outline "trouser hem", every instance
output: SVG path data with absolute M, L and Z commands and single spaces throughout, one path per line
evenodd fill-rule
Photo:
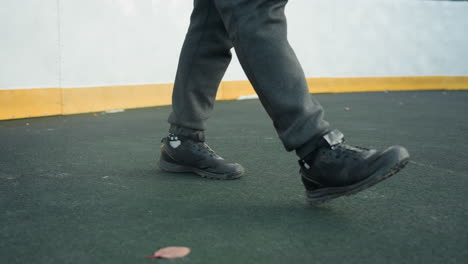
M 301 146 L 295 150 L 297 155 L 300 159 L 303 159 L 308 155 L 313 152 L 314 152 L 321 147 L 326 146 L 326 142 L 323 138 L 323 135 L 327 134 L 330 130 L 327 130 L 318 136 L 314 137 Z

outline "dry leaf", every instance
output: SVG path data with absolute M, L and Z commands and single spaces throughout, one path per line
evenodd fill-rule
M 165 258 L 167 259 L 180 258 L 184 257 L 190 253 L 190 248 L 186 247 L 166 247 L 158 250 L 151 256 L 145 257 L 148 258 Z

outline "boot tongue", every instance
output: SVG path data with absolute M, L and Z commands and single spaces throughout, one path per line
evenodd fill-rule
M 344 136 L 342 132 L 336 129 L 333 130 L 323 136 L 323 138 L 329 145 L 332 149 L 338 145 L 344 142 Z
M 320 141 L 319 146 L 316 150 L 312 152 L 307 155 L 301 160 L 298 162 L 302 165 L 308 170 L 309 164 L 312 164 L 321 148 L 334 149 L 339 145 L 343 143 L 344 141 L 344 136 L 342 132 L 336 129 L 334 129 L 321 137 Z

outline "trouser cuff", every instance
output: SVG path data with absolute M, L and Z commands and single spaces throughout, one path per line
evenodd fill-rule
M 326 131 L 324 134 L 314 137 L 310 140 L 295 150 L 297 155 L 300 159 L 303 159 L 311 153 L 315 152 L 316 150 L 320 148 L 328 145 L 327 141 L 324 139 L 324 135 L 328 134 L 331 131 Z

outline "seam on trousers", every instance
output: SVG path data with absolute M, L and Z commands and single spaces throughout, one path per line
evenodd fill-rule
M 206 26 L 208 19 L 210 15 L 211 8 L 207 10 L 207 14 L 204 22 L 202 27 L 203 29 L 203 31 L 198 42 L 197 41 L 197 45 L 193 55 L 192 55 L 189 67 L 189 71 L 186 76 L 190 76 L 192 73 L 194 59 L 199 50 L 201 43 L 205 35 L 206 31 Z M 190 78 L 186 77 L 183 83 L 183 88 L 187 87 L 188 79 Z M 184 111 L 185 110 L 184 108 L 186 107 L 183 107 Z M 176 115 L 177 117 L 177 112 Z
M 238 21 L 236 21 L 236 38 L 239 45 L 239 48 L 241 52 L 241 56 L 245 62 L 245 65 L 248 70 L 249 71 L 252 78 L 251 82 L 252 82 L 254 89 L 261 98 L 265 98 L 265 97 L 262 92 L 259 91 L 262 89 L 255 89 L 256 87 L 258 88 L 258 84 L 257 79 L 254 72 L 251 67 L 249 61 L 246 59 L 245 52 L 242 46 L 239 42 L 241 42 L 239 35 L 239 29 L 240 27 Z M 269 110 L 270 107 L 268 105 L 267 113 L 268 113 L 270 109 Z M 267 108 L 267 105 L 269 104 L 264 104 L 264 107 Z

